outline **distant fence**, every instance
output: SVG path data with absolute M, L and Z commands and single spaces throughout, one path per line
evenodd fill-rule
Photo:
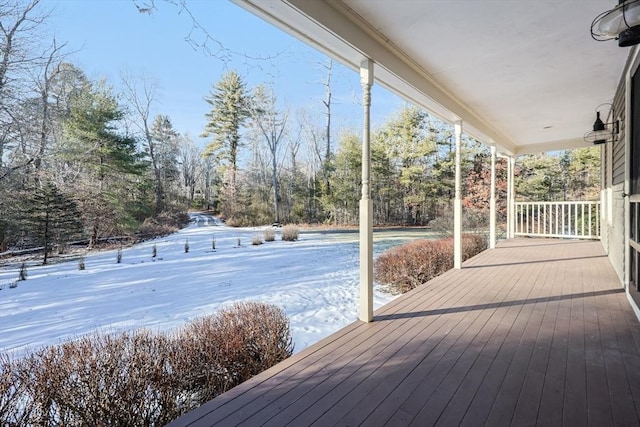
M 515 236 L 546 237 L 592 239 L 600 239 L 600 201 L 567 201 L 565 202 L 515 202 Z

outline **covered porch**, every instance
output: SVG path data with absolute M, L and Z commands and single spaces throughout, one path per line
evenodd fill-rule
M 595 17 L 613 7 L 620 15 L 625 6 L 617 6 L 606 0 L 586 0 L 578 7 L 570 2 L 545 1 L 529 2 L 463 1 L 445 2 L 436 0 L 380 2 L 363 0 L 231 0 L 244 8 L 358 72 L 362 89 L 362 190 L 360 196 L 360 321 L 373 322 L 373 210 L 370 133 L 370 114 L 376 100 L 372 94 L 372 86 L 380 85 L 451 125 L 452 141 L 455 145 L 455 195 L 453 201 L 454 268 L 462 269 L 462 204 L 461 139 L 469 136 L 491 148 L 491 177 L 489 246 L 494 249 L 497 239 L 495 182 L 497 158 L 507 159 L 507 214 L 506 237 L 540 235 L 547 236 L 581 235 L 586 238 L 602 238 L 604 250 L 611 259 L 620 284 L 626 284 L 629 264 L 623 242 L 628 233 L 620 203 L 628 192 L 619 186 L 609 192 L 604 189 L 624 175 L 624 144 L 629 135 L 624 131 L 629 125 L 619 101 L 613 101 L 625 78 L 629 49 L 617 47 L 615 41 L 599 43 L 593 39 L 590 27 Z M 587 209 L 552 210 L 518 206 L 514 180 L 517 155 L 589 147 L 596 141 L 603 146 L 602 190 L 599 204 Z M 605 136 L 595 138 L 594 119 L 601 114 Z M 608 164 L 603 155 L 615 145 L 616 160 Z M 542 230 L 531 231 L 528 227 L 542 225 Z M 544 227 L 548 219 L 553 230 Z
M 376 312 L 372 323 L 354 323 L 175 421 L 174 426 L 245 425 L 472 425 L 640 425 L 640 327 L 617 276 L 599 241 L 513 238 L 465 262 L 461 270 L 453 270 L 402 296 Z
M 640 329 L 630 292 L 630 272 L 639 265 L 629 258 L 630 231 L 629 222 L 630 132 L 631 120 L 628 61 L 637 51 L 617 47 L 616 42 L 596 43 L 588 30 L 593 18 L 616 5 L 614 1 L 588 0 L 581 2 L 420 1 L 316 0 L 231 0 L 359 72 L 362 86 L 363 126 L 362 151 L 360 320 L 177 420 L 173 425 L 411 425 L 422 426 L 437 425 L 640 425 Z M 490 249 L 462 264 L 461 259 L 461 194 L 460 157 L 456 158 L 454 269 L 403 296 L 374 313 L 372 303 L 373 268 L 370 130 L 371 86 L 378 83 L 452 125 L 458 154 L 463 133 L 491 147 L 492 179 Z M 591 146 L 585 138 L 599 109 L 609 131 L 602 150 L 602 199 L 594 204 L 573 207 L 516 205 L 514 174 L 517 155 Z M 507 157 L 507 240 L 496 245 L 495 200 L 495 161 Z M 573 229 L 571 240 L 544 239 L 519 236 L 558 237 Z

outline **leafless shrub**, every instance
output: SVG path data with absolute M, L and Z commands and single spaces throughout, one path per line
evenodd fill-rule
M 486 234 L 482 233 L 480 234 L 465 234 L 462 236 L 463 240 L 462 251 L 462 259 L 466 260 L 482 252 L 488 248 L 488 238 Z
M 438 240 L 418 240 L 389 250 L 379 256 L 374 264 L 376 280 L 389 286 L 392 291 L 404 293 L 428 281 L 450 269 L 453 268 L 453 238 L 447 238 Z M 481 252 L 487 248 L 486 239 L 481 235 L 463 235 L 463 261 Z
M 294 241 L 298 239 L 299 235 L 299 229 L 297 226 L 293 225 L 287 225 L 282 228 L 281 236 L 283 241 Z
M 214 315 L 198 319 L 172 335 L 155 335 L 145 331 L 113 335 L 99 334 L 85 337 L 62 344 L 43 348 L 20 359 L 12 359 L 0 353 L 0 425 L 163 425 L 212 398 L 291 355 L 293 349 L 287 317 L 281 309 L 261 303 L 237 304 Z
M 20 267 L 18 279 L 20 281 L 22 281 L 26 280 L 28 275 L 27 271 L 27 267 L 25 262 L 23 262 Z
M 147 218 L 137 232 L 137 237 L 141 240 L 148 240 L 157 237 L 162 237 L 174 233 L 188 224 L 190 220 L 189 215 L 185 212 L 162 212 L 157 217 L 151 218 Z
M 272 228 L 266 228 L 263 232 L 264 241 L 266 242 L 270 242 L 275 240 L 276 235 L 276 231 Z
M 20 378 L 18 374 L 21 370 L 16 370 L 15 367 L 20 362 L 12 362 L 7 355 L 0 354 L 0 420 L 4 426 L 6 420 L 11 420 L 16 425 L 20 425 L 24 424 L 27 410 L 22 402 L 24 393 L 24 383 Z
M 176 369 L 183 373 L 182 378 L 186 384 L 193 384 L 193 397 L 202 402 L 209 400 L 292 355 L 293 348 L 288 319 L 282 310 L 274 306 L 260 303 L 246 302 L 234 304 L 231 308 L 224 309 L 215 315 L 194 320 L 182 330 L 178 342 L 179 348 L 189 349 L 178 354 L 182 356 L 176 363 Z

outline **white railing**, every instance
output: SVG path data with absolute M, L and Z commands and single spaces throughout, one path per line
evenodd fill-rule
M 567 201 L 565 202 L 515 202 L 514 227 L 514 236 L 520 236 L 595 239 L 600 239 L 600 201 Z

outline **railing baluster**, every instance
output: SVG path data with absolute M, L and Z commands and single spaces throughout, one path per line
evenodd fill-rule
M 523 236 L 560 237 L 582 238 L 587 239 L 601 238 L 600 221 L 600 202 L 578 201 L 567 201 L 563 202 L 514 202 L 514 223 L 515 235 Z
M 598 238 L 601 238 L 600 221 L 601 212 L 601 208 L 600 203 L 597 204 L 596 215 L 596 230 L 595 230 L 597 239 Z

